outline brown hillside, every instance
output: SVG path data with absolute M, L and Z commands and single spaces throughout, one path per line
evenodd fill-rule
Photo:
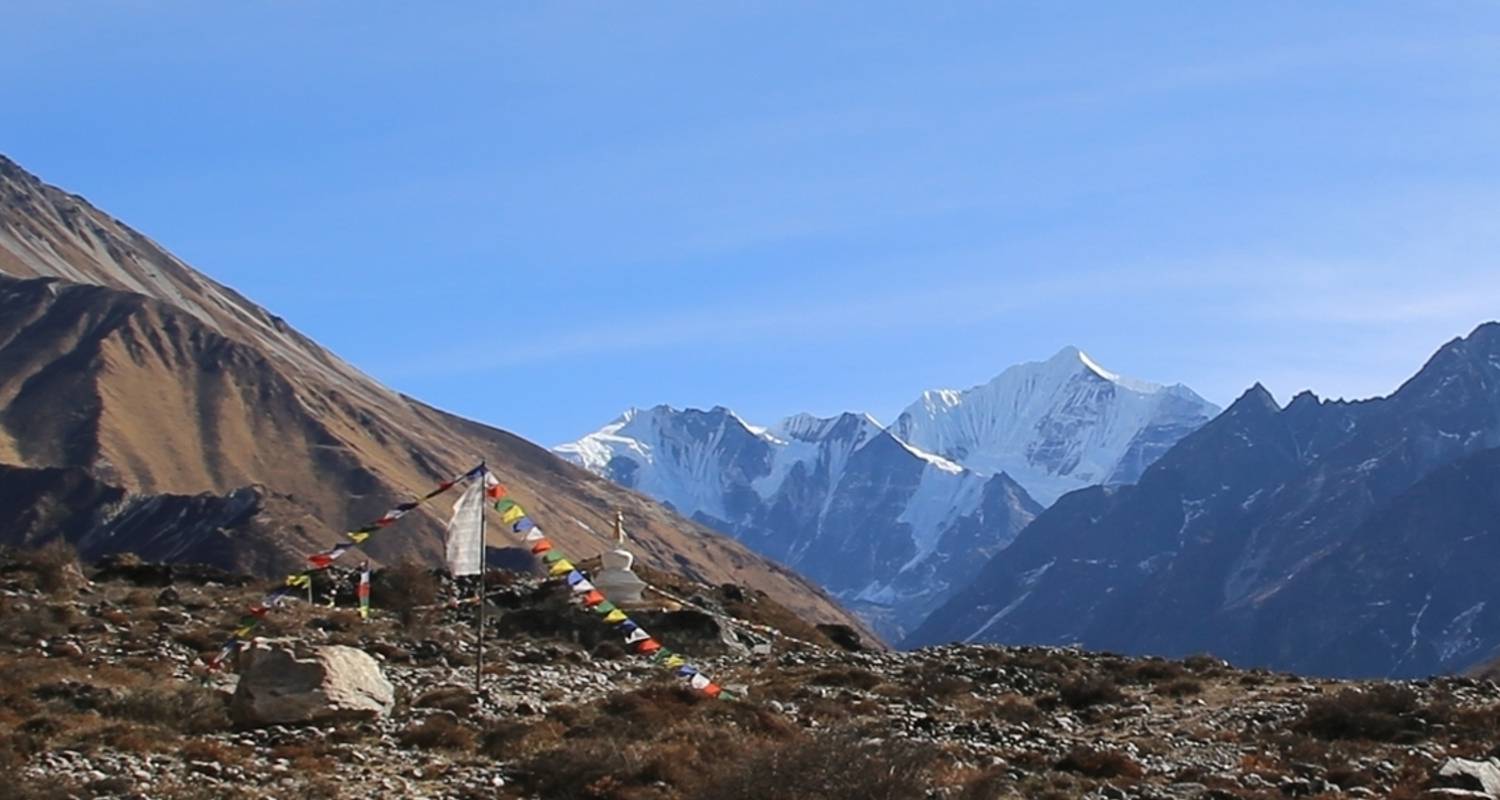
M 810 583 L 729 540 L 552 456 L 548 451 L 500 430 L 449 415 L 389 390 L 232 290 L 196 272 L 150 240 L 70 194 L 44 184 L 0 156 L 0 463 L 33 470 L 74 468 L 70 481 L 92 483 L 90 504 L 70 510 L 72 536 L 93 553 L 137 549 L 266 573 L 291 565 L 308 544 L 332 544 L 343 532 L 484 458 L 556 541 L 583 557 L 605 548 L 615 509 L 623 510 L 644 563 L 712 583 L 733 582 L 755 587 L 811 619 L 862 625 Z M 448 498 L 371 540 L 369 554 L 383 561 L 410 555 L 437 559 Z M 59 504 L 56 474 L 46 481 L 31 475 L 6 494 L 0 516 L 17 518 L 32 505 Z M 173 524 L 131 525 L 106 535 L 121 510 L 159 496 L 180 515 Z M 231 496 L 254 497 L 255 510 L 229 522 L 215 514 Z M 48 535 L 34 524 L 0 530 L 0 541 Z M 188 499 L 207 494 L 196 512 Z

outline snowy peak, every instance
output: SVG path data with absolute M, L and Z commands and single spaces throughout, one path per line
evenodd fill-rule
M 802 413 L 785 418 L 768 430 L 769 434 L 784 441 L 818 442 L 830 439 L 837 439 L 861 442 L 867 441 L 882 431 L 883 427 L 874 418 L 867 414 L 844 413 L 832 418 L 821 418 L 810 414 Z
M 755 427 L 721 406 L 707 411 L 660 406 L 646 411 L 631 410 L 594 433 L 556 448 L 555 452 L 615 482 L 658 499 L 690 517 L 735 536 L 758 551 L 797 569 L 848 601 L 860 605 L 882 632 L 896 639 L 977 569 L 982 557 L 1004 548 L 1041 508 L 1022 491 L 1010 491 L 1008 478 L 983 476 L 898 439 L 867 414 L 844 413 L 830 418 L 798 413 L 766 428 Z
M 949 389 L 927 391 L 899 416 L 891 432 L 919 449 L 931 452 L 983 474 L 1007 472 L 1038 500 L 1048 505 L 1064 492 L 1094 484 L 1133 482 L 1146 466 L 1180 438 L 1212 417 L 1219 410 L 1183 385 L 1168 386 L 1126 377 L 1105 368 L 1077 347 L 1067 346 L 1044 362 L 1029 362 L 1010 367 L 988 383 L 961 392 Z

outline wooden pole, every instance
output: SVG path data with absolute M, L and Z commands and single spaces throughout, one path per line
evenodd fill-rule
M 478 587 L 478 641 L 475 676 L 475 690 L 476 694 L 482 691 L 482 678 L 484 663 L 484 647 L 486 612 L 486 598 L 485 587 L 486 571 L 485 532 L 486 524 L 485 503 L 483 499 L 479 506 L 480 521 L 479 532 L 479 547 L 481 559 Z M 479 478 L 481 482 L 486 481 L 488 473 L 482 460 Z

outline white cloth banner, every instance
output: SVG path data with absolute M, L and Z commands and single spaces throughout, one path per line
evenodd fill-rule
M 447 527 L 446 540 L 446 554 L 449 571 L 456 576 L 481 574 L 484 556 L 484 544 L 482 538 L 485 483 L 481 480 L 474 480 L 455 504 L 453 515 Z

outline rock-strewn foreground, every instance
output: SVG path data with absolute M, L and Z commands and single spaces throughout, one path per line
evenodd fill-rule
M 9 553 L 0 558 L 0 774 L 7 798 L 117 797 L 714 798 L 1099 797 L 1103 798 L 1482 797 L 1485 760 L 1500 753 L 1500 685 L 1483 678 L 1451 678 L 1397 683 L 1333 681 L 1234 669 L 1207 656 L 1169 662 L 1046 648 L 948 647 L 905 653 L 841 650 L 824 631 L 803 626 L 764 596 L 732 587 L 671 587 L 714 614 L 685 609 L 632 612 L 636 618 L 727 686 L 745 686 L 745 699 L 707 700 L 618 648 L 598 620 L 566 607 L 565 595 L 529 576 L 497 573 L 485 691 L 474 695 L 472 609 L 444 608 L 446 588 L 416 569 L 395 567 L 375 581 L 376 614 L 364 624 L 352 610 L 300 604 L 273 615 L 263 630 L 301 649 L 340 644 L 369 652 L 395 690 L 395 708 L 374 720 L 236 728 L 228 712 L 233 676 L 205 677 L 195 662 L 261 588 L 219 573 L 116 562 L 87 581 L 63 557 Z M 770 637 L 726 623 L 724 613 L 793 630 L 798 638 Z

